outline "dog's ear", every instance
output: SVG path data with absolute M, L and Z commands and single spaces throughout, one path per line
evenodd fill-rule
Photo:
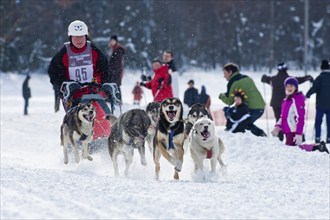
M 150 107 L 151 103 L 147 103 L 149 104 L 146 106 L 146 110 L 147 112 Z

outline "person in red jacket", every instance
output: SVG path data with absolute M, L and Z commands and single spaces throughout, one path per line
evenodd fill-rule
M 171 83 L 171 76 L 168 72 L 168 65 L 163 66 L 160 60 L 158 59 L 154 59 L 152 64 L 153 66 L 154 72 L 155 74 L 152 80 L 147 82 L 141 82 L 140 85 L 152 90 L 152 94 L 155 102 L 162 102 L 164 99 L 173 97 L 173 95 Z
M 141 87 L 139 82 L 138 81 L 132 91 L 133 97 L 133 104 L 136 105 L 140 105 L 140 102 L 142 98 L 143 91 Z
M 49 66 L 48 73 L 55 92 L 55 96 L 61 97 L 60 88 L 63 82 L 68 81 L 76 81 L 81 83 L 90 82 L 95 82 L 99 84 L 110 82 L 108 71 L 108 62 L 106 56 L 94 45 L 88 40 L 88 27 L 84 22 L 77 20 L 70 23 L 68 30 L 69 42 L 65 43 L 62 49 L 53 57 Z M 74 94 L 72 98 L 78 102 L 82 95 L 88 93 L 87 88 L 84 88 Z M 68 106 L 67 107 L 64 102 L 65 110 L 68 110 Z M 55 112 L 59 109 L 55 107 Z M 73 103 L 72 106 L 73 106 L 78 103 Z

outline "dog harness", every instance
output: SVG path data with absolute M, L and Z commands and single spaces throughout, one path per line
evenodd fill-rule
M 212 150 L 210 149 L 211 150 L 207 150 L 207 153 L 206 158 L 209 159 L 212 157 Z
M 173 136 L 174 138 L 174 130 L 170 130 L 169 137 L 169 149 L 172 149 L 170 148 L 174 149 Z

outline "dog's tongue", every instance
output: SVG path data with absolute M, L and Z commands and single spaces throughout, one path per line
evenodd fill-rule
M 172 120 L 174 119 L 176 115 L 175 111 L 168 111 L 167 113 L 168 117 Z
M 89 115 L 85 115 L 86 120 L 90 122 L 92 121 L 93 115 L 91 114 L 87 114 Z
M 209 138 L 210 136 L 210 132 L 208 131 L 204 131 L 200 133 L 202 134 L 201 135 L 205 138 Z

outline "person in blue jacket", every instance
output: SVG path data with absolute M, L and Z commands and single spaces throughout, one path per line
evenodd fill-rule
M 319 76 L 314 80 L 313 85 L 309 90 L 306 95 L 306 98 L 310 98 L 312 94 L 316 93 L 316 107 L 315 130 L 315 141 L 316 143 L 320 143 L 321 139 L 321 129 L 322 119 L 324 114 L 326 115 L 327 131 L 327 136 L 326 143 L 330 143 L 330 68 L 329 61 L 327 60 L 323 60 L 320 67 L 321 68 L 321 72 Z
M 198 103 L 198 95 L 199 97 L 198 91 L 194 86 L 194 80 L 189 80 L 188 82 L 189 88 L 185 91 L 184 96 L 184 103 L 188 105 L 188 107 L 191 107 L 193 104 Z

